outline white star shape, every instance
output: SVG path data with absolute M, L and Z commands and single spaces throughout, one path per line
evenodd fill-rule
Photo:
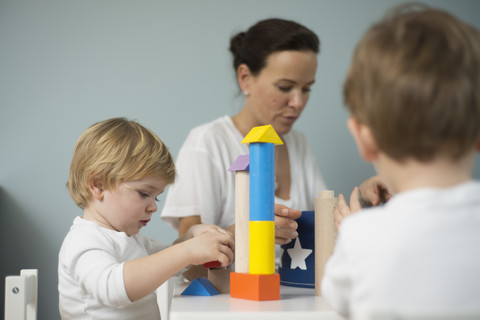
M 291 263 L 290 268 L 293 269 L 297 268 L 297 267 L 302 270 L 307 270 L 305 259 L 311 254 L 313 250 L 311 249 L 303 249 L 301 246 L 300 240 L 298 237 L 294 240 L 295 244 L 293 248 L 287 249 L 288 254 L 291 258 Z

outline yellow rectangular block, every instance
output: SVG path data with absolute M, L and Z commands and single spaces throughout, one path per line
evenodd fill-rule
M 249 240 L 249 274 L 275 274 L 275 221 L 250 221 L 249 224 L 250 233 Z

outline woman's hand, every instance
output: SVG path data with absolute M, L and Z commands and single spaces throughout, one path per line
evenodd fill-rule
M 275 244 L 285 244 L 289 243 L 293 239 L 294 239 L 298 236 L 297 229 L 298 225 L 295 220 L 301 216 L 301 212 L 299 210 L 291 209 L 283 205 L 275 204 Z

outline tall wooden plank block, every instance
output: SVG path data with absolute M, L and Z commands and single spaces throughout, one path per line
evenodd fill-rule
M 325 266 L 333 251 L 337 234 L 334 219 L 334 212 L 338 202 L 338 200 L 334 195 L 334 191 L 330 190 L 325 190 L 320 192 L 319 196 L 315 200 L 315 294 L 320 297 L 321 293 L 321 282 L 323 277 Z

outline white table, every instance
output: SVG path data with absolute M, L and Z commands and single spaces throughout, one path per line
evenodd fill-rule
M 186 285 L 177 283 L 171 305 L 170 310 L 170 320 L 189 320 L 193 319 L 204 320 L 252 320 L 257 319 L 266 320 L 270 319 L 279 320 L 285 319 L 306 320 L 310 319 L 321 320 L 341 320 L 345 319 L 334 312 L 324 299 L 315 295 L 315 289 L 300 288 L 284 286 L 280 286 L 280 300 L 270 301 L 256 301 L 233 298 L 228 294 L 223 294 L 212 296 L 184 296 L 180 295 L 186 287 Z

